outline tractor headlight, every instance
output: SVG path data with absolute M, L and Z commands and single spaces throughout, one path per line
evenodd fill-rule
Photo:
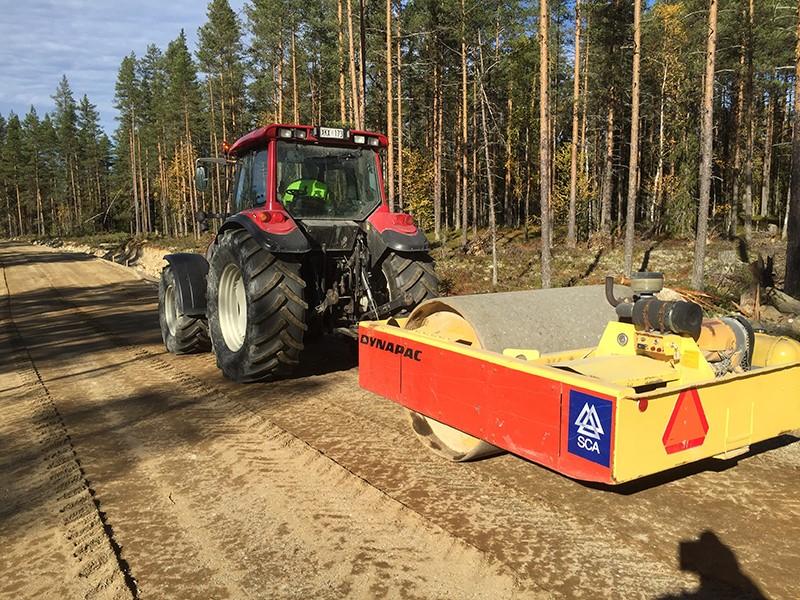
M 354 135 L 353 138 L 353 142 L 356 144 L 365 144 L 366 142 L 366 136 L 362 135 Z
M 370 146 L 378 147 L 380 144 L 380 142 L 379 138 L 375 137 L 371 137 L 367 139 Z
M 279 128 L 278 132 L 278 136 L 285 139 L 290 138 L 294 135 L 291 129 L 283 128 Z

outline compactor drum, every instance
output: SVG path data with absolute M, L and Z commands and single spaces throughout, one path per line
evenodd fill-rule
M 201 192 L 208 185 L 208 165 L 234 169 L 234 181 L 229 199 L 230 213 L 197 215 L 205 227 L 208 218 L 221 218 L 222 224 L 205 256 L 183 253 L 167 255 L 160 286 L 159 305 L 162 334 L 167 350 L 180 354 L 212 349 L 223 373 L 233 380 L 245 382 L 286 377 L 298 363 L 306 340 L 327 330 L 354 331 L 358 321 L 406 317 L 419 303 L 437 296 L 438 281 L 425 237 L 409 214 L 390 212 L 385 196 L 380 154 L 387 144 L 385 136 L 365 131 L 293 125 L 270 125 L 253 131 L 226 149 L 225 159 L 198 159 L 196 183 Z

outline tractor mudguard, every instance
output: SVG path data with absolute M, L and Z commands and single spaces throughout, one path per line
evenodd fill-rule
M 204 256 L 196 253 L 177 253 L 166 255 L 164 258 L 170 266 L 174 275 L 176 284 L 178 288 L 177 301 L 178 313 L 190 316 L 205 316 L 206 310 L 206 279 L 209 268 L 209 264 Z
M 217 237 L 227 230 L 239 228 L 243 228 L 248 231 L 254 240 L 269 252 L 277 253 L 300 254 L 308 252 L 311 248 L 309 242 L 294 222 L 283 222 L 280 227 L 273 227 L 268 224 L 262 228 L 250 217 L 240 213 L 228 218 L 220 229 Z M 269 231 L 275 228 L 279 231 Z
M 413 233 L 404 233 L 387 228 L 380 232 L 373 224 L 372 226 L 367 227 L 367 242 L 373 264 L 377 264 L 386 252 L 388 250 L 410 253 L 417 252 L 427 252 L 429 249 L 429 244 L 424 234 L 420 229 L 416 228 Z

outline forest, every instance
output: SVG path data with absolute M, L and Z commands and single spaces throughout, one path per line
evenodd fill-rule
M 220 156 L 222 144 L 268 122 L 344 125 L 389 133 L 390 147 L 385 160 L 390 204 L 410 212 L 434 240 L 457 239 L 464 245 L 481 231 L 515 227 L 541 239 L 542 286 L 550 286 L 549 256 L 592 240 L 625 244 L 627 272 L 631 270 L 634 237 L 668 236 L 695 240 L 694 287 L 703 287 L 703 258 L 707 236 L 750 238 L 755 228 L 776 230 L 789 245 L 785 289 L 800 295 L 800 150 L 797 138 L 800 11 L 785 0 L 501 0 L 323 0 L 301 3 L 284 0 L 249 0 L 239 14 L 224 0 L 211 0 L 194 49 L 182 30 L 164 49 L 153 45 L 122 58 L 115 85 L 116 131 L 103 132 L 92 100 L 73 91 L 66 76 L 55 87 L 52 112 L 0 115 L 0 236 L 68 236 L 110 231 L 175 237 L 200 235 L 195 211 L 225 212 L 226 196 L 224 177 L 202 195 L 194 186 L 194 160 L 200 156 Z

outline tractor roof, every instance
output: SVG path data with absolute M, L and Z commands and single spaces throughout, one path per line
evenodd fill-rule
M 270 124 L 254 130 L 238 139 L 228 150 L 228 154 L 235 156 L 240 155 L 249 149 L 273 139 L 284 139 L 280 134 L 280 130 L 288 130 L 294 133 L 304 132 L 304 138 L 293 135 L 285 139 L 309 143 L 322 143 L 329 145 L 357 146 L 362 144 L 356 144 L 353 137 L 358 135 L 370 138 L 377 138 L 379 147 L 383 148 L 388 146 L 388 140 L 383 134 L 362 130 L 342 128 L 332 128 L 344 132 L 344 139 L 339 139 L 332 137 L 321 137 L 320 130 L 325 128 L 308 125 L 282 124 Z

